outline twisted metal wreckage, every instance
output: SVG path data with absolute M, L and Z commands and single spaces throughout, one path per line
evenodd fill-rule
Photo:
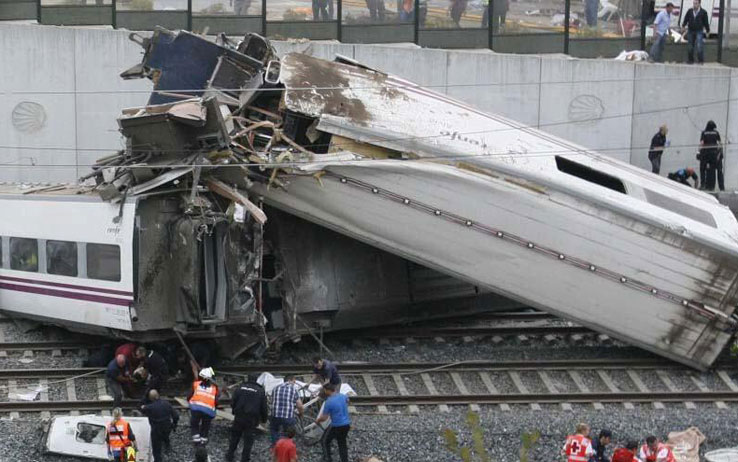
M 331 62 L 296 53 L 278 58 L 268 40 L 250 33 L 238 45 L 222 35 L 214 43 L 198 35 L 159 29 L 148 40 L 131 35 L 146 50 L 142 62 L 122 74 L 123 78 L 149 78 L 155 85 L 147 106 L 124 110 L 118 124 L 127 140 L 126 151 L 99 161 L 93 172 L 102 198 L 111 201 L 162 194 L 181 198 L 180 211 L 190 218 L 173 226 L 174 242 L 198 236 L 205 241 L 202 268 L 192 267 L 193 277 L 182 277 L 176 300 L 159 300 L 181 306 L 176 322 L 206 326 L 209 320 L 262 327 L 271 302 L 282 297 L 271 325 L 284 328 L 283 340 L 310 326 L 355 327 L 398 320 L 524 304 L 543 309 L 696 368 L 708 368 L 731 337 L 736 324 L 733 314 L 738 298 L 738 224 L 731 211 L 709 196 L 521 124 L 478 110 L 453 99 L 339 56 Z

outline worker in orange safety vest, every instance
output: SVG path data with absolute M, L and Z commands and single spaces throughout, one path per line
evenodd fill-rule
M 589 425 L 582 423 L 577 425 L 575 434 L 567 436 L 566 442 L 562 450 L 562 455 L 564 455 L 567 462 L 587 462 L 594 453 L 589 435 L 590 431 Z
M 115 408 L 112 414 L 113 420 L 106 426 L 106 441 L 108 449 L 108 459 L 126 462 L 127 458 L 127 448 L 136 448 L 135 437 L 129 423 L 124 420 L 121 408 Z
M 193 382 L 192 389 L 188 396 L 191 417 L 190 424 L 192 439 L 193 444 L 207 444 L 210 425 L 212 420 L 216 415 L 216 408 L 219 394 L 217 385 L 212 381 L 214 374 L 213 368 L 209 367 L 200 370 L 198 379 Z
M 655 436 L 651 435 L 646 438 L 646 443 L 641 448 L 639 454 L 639 459 L 643 462 L 676 462 L 672 449 L 667 445 L 659 441 Z

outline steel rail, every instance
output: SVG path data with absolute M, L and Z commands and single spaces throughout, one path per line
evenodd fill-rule
M 432 362 L 414 363 L 369 363 L 355 362 L 337 363 L 342 375 L 352 375 L 386 373 L 408 374 L 426 372 L 465 371 L 518 371 L 567 370 L 674 369 L 689 370 L 686 366 L 660 358 L 641 358 L 566 360 L 536 360 L 494 361 L 476 360 L 451 363 Z M 29 369 L 0 369 L 0 380 L 53 377 L 55 378 L 74 377 L 96 371 L 102 375 L 102 368 L 69 368 Z M 242 365 L 216 367 L 216 372 L 238 375 L 268 371 L 274 373 L 292 373 L 303 374 L 312 373 L 312 367 L 307 365 L 291 364 L 250 364 Z M 726 362 L 715 365 L 723 369 L 735 369 L 738 365 L 731 362 Z
M 439 327 L 416 327 L 380 329 L 382 328 L 345 331 L 340 331 L 326 335 L 335 338 L 392 338 L 450 336 L 486 336 L 499 335 L 503 336 L 518 335 L 562 335 L 585 334 L 597 334 L 590 329 L 580 326 L 461 326 Z
M 21 342 L 0 342 L 0 351 L 4 351 L 8 352 L 13 351 L 42 351 L 65 350 L 76 350 L 93 348 L 99 346 L 99 343 L 93 343 L 90 341 L 65 341 L 60 341 Z
M 641 403 L 666 402 L 673 403 L 696 402 L 738 402 L 738 392 L 730 391 L 715 391 L 707 392 L 696 391 L 692 392 L 659 392 L 571 393 L 481 394 L 400 395 L 352 396 L 349 403 L 354 406 L 382 406 L 430 405 L 509 404 L 550 404 L 573 403 L 589 404 L 597 402 L 602 403 Z M 34 401 L 0 402 L 0 412 L 43 412 L 84 411 L 95 412 L 110 408 L 112 404 L 111 400 L 80 400 L 76 401 Z M 125 409 L 139 409 L 140 403 L 135 400 L 124 400 L 121 406 Z M 224 409 L 230 404 L 230 399 L 224 399 L 219 402 Z M 183 409 L 176 401 L 172 400 L 173 407 Z

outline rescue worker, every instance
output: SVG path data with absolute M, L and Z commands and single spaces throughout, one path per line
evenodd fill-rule
M 577 425 L 575 434 L 567 436 L 566 442 L 562 450 L 562 454 L 566 457 L 566 462 L 587 462 L 594 453 L 589 435 L 590 431 L 589 425 L 582 423 Z
M 589 462 L 609 462 L 609 458 L 607 458 L 605 453 L 607 445 L 611 443 L 612 434 L 610 430 L 602 429 L 599 434 L 598 438 L 592 441 L 592 447 L 594 454 L 590 457 Z
M 148 399 L 148 395 L 151 390 L 161 390 L 168 378 L 169 373 L 167 363 L 163 357 L 158 353 L 152 350 L 148 350 L 143 346 L 139 346 L 135 352 L 136 359 L 141 363 L 143 368 L 147 371 L 146 387 L 141 404 L 146 404 Z
M 629 440 L 626 444 L 624 448 L 620 448 L 615 451 L 612 458 L 612 462 L 642 462 L 637 458 L 636 454 L 638 451 L 638 442 L 633 440 Z
M 123 398 L 124 390 L 128 395 L 129 387 L 133 383 L 125 355 L 119 354 L 112 360 L 108 364 L 106 372 L 106 384 L 109 391 L 113 398 L 113 407 L 116 408 L 120 407 Z
M 313 371 L 315 375 L 311 381 L 311 383 L 319 383 L 322 385 L 330 384 L 335 386 L 336 390 L 340 392 L 341 384 L 341 378 L 334 363 L 325 359 L 318 357 L 313 357 Z
M 652 173 L 658 174 L 660 173 L 661 159 L 665 147 L 667 143 L 666 136 L 668 132 L 668 129 L 666 125 L 662 125 L 657 133 L 652 138 L 648 154 L 648 158 L 652 166 Z
M 109 459 L 127 462 L 126 448 L 132 447 L 135 451 L 136 445 L 135 440 L 135 436 L 128 422 L 123 419 L 123 414 L 121 408 L 115 408 L 112 413 L 112 420 L 106 428 L 106 440 L 108 451 L 108 455 Z
M 707 122 L 705 130 L 701 133 L 700 142 L 699 158 L 700 162 L 700 180 L 704 190 L 713 191 L 715 187 L 716 174 L 720 191 L 724 191 L 724 182 L 722 160 L 721 138 L 719 133 L 716 129 L 716 123 L 711 120 Z
M 232 462 L 240 440 L 243 439 L 243 448 L 240 462 L 249 462 L 257 426 L 261 423 L 266 423 L 268 416 L 268 407 L 266 394 L 264 388 L 257 383 L 258 375 L 250 374 L 247 380 L 240 384 L 232 396 L 231 408 L 234 416 L 234 420 L 231 427 L 229 447 L 226 456 L 226 461 Z
M 338 391 L 334 384 L 329 383 L 323 386 L 324 393 L 327 397 L 320 414 L 315 422 L 319 424 L 331 418 L 330 426 L 323 437 L 322 441 L 323 447 L 323 457 L 325 462 L 332 462 L 331 449 L 333 440 L 337 441 L 339 456 L 341 462 L 348 462 L 348 454 L 347 437 L 351 427 L 351 423 L 348 408 L 348 397 Z
M 137 369 L 139 365 L 139 361 L 136 357 L 135 353 L 138 346 L 137 344 L 131 342 L 120 345 L 116 348 L 115 353 L 116 357 L 121 354 L 125 356 L 131 371 Z
M 284 435 L 274 446 L 272 450 L 272 462 L 297 462 L 298 458 L 296 446 L 293 440 L 296 434 L 295 427 L 290 426 L 286 428 Z
M 641 447 L 638 458 L 643 462 L 677 462 L 670 447 L 658 440 L 655 436 L 651 435 L 646 438 L 646 443 Z
M 670 173 L 667 175 L 669 179 L 676 181 L 680 183 L 691 187 L 698 188 L 700 183 L 697 175 L 692 167 L 686 167 L 688 168 L 681 169 L 675 172 Z M 687 181 L 691 178 L 694 182 L 694 186 Z
M 191 417 L 190 422 L 190 426 L 193 444 L 207 444 L 209 431 L 211 422 L 216 415 L 216 408 L 219 396 L 217 385 L 212 380 L 214 376 L 214 372 L 212 368 L 208 367 L 199 371 L 199 379 L 194 381 L 192 388 L 188 396 Z
M 296 425 L 295 410 L 297 410 L 298 415 L 302 415 L 304 408 L 302 401 L 299 396 L 299 392 L 296 386 L 296 379 L 295 375 L 291 374 L 285 377 L 285 382 L 273 389 L 272 396 L 272 412 L 270 418 L 270 425 L 271 445 L 276 444 L 280 436 L 280 432 L 289 427 L 293 427 Z
M 171 447 L 170 440 L 170 433 L 176 429 L 179 420 L 179 416 L 168 401 L 161 399 L 157 390 L 150 390 L 147 396 L 149 404 L 141 406 L 142 413 L 149 418 L 150 430 L 150 437 L 154 462 L 158 462 L 162 461 L 162 449 L 169 451 Z

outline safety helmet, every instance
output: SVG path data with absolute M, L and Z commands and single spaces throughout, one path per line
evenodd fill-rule
M 690 175 L 694 174 L 694 169 L 692 167 L 688 167 L 686 170 L 686 172 Z
M 199 375 L 201 378 L 208 379 L 208 380 L 213 378 L 214 374 L 214 371 L 211 366 L 200 370 Z

